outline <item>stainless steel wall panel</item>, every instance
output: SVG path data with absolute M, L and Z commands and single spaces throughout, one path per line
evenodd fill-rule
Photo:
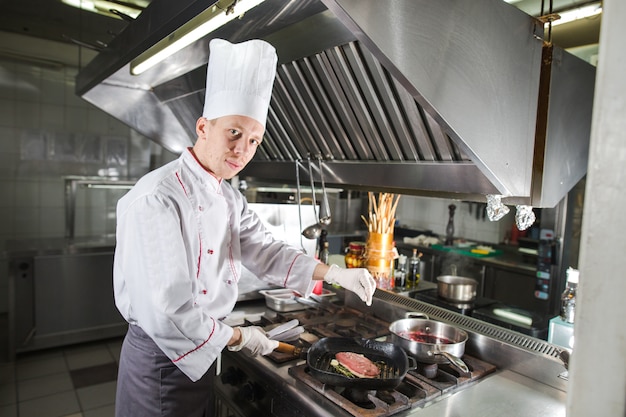
M 547 207 L 555 207 L 559 202 L 559 196 L 567 194 L 586 173 L 589 150 L 589 141 L 591 133 L 591 121 L 588 116 L 592 113 L 594 98 L 594 90 L 595 68 L 558 47 L 554 46 L 550 68 L 551 77 L 550 94 L 550 104 L 547 117 L 548 122 L 546 136 L 547 137 L 541 191 L 534 204 Z M 576 102 L 576 106 L 571 105 Z

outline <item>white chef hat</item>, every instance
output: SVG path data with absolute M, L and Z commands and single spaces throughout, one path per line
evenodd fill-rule
M 221 116 L 242 115 L 255 119 L 265 127 L 272 88 L 276 72 L 277 58 L 275 48 L 267 42 L 255 39 L 240 43 L 234 44 L 222 39 L 214 39 L 209 43 L 210 52 L 208 65 L 204 108 L 202 116 L 210 120 Z

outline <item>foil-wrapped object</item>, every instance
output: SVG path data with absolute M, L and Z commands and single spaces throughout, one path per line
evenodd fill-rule
M 487 195 L 487 214 L 490 221 L 497 221 L 509 213 L 510 209 L 505 205 L 501 201 L 501 195 Z
M 532 226 L 536 219 L 532 206 L 522 205 L 516 205 L 517 210 L 515 219 L 518 230 L 522 231 L 527 229 Z

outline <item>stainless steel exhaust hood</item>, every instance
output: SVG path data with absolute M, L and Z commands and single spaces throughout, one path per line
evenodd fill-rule
M 77 75 L 77 94 L 173 152 L 180 152 L 195 141 L 195 121 L 202 111 L 209 39 L 219 37 L 237 42 L 252 38 L 268 39 L 278 50 L 279 62 L 263 145 L 242 175 L 270 181 L 294 182 L 294 161 L 314 154 L 323 156 L 326 183 L 347 188 L 390 191 L 400 193 L 485 201 L 485 194 L 501 194 L 506 204 L 528 204 L 537 207 L 553 207 L 586 174 L 595 68 L 559 48 L 543 41 L 543 26 L 535 19 L 501 0 L 396 0 L 389 2 L 370 0 L 269 0 L 139 76 L 130 76 L 129 61 L 208 7 L 199 0 L 155 1 L 98 56 Z

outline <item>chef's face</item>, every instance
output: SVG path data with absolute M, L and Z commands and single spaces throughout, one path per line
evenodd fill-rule
M 264 128 L 259 122 L 246 116 L 233 115 L 221 117 L 211 120 L 201 117 L 196 124 L 198 139 L 193 149 L 196 156 L 202 165 L 217 177 L 224 179 L 230 179 L 239 173 L 253 157 L 262 140 Z

